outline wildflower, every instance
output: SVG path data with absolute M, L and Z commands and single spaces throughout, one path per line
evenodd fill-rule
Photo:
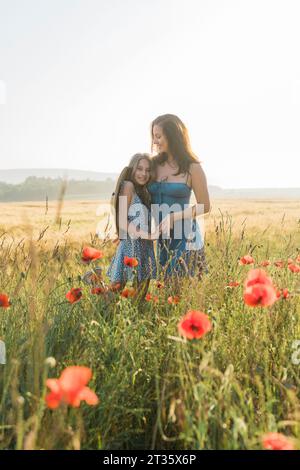
M 158 296 L 152 296 L 151 294 L 147 294 L 145 297 L 145 300 L 148 302 L 153 301 L 151 302 L 158 303 L 159 301 L 159 300 Z
M 5 294 L 0 294 L 0 308 L 8 308 L 11 304 L 11 303 L 8 296 Z
M 136 258 L 132 257 L 133 258 L 125 256 L 124 259 L 124 264 L 129 267 L 133 268 L 137 266 L 138 266 L 138 260 Z
M 300 255 L 298 255 L 296 259 L 296 262 L 299 263 L 300 263 Z
M 239 264 L 242 265 L 254 264 L 255 261 L 253 257 L 249 255 L 246 255 L 239 259 Z
M 292 273 L 299 273 L 300 271 L 300 266 L 299 266 L 295 264 L 290 264 L 289 263 L 288 268 Z
M 275 289 L 271 286 L 260 284 L 247 288 L 244 293 L 244 300 L 247 305 L 252 306 L 258 306 L 260 305 L 265 307 L 273 305 L 278 298 Z
M 91 290 L 91 294 L 96 295 L 100 295 L 106 293 L 106 289 L 103 287 L 99 287 L 100 286 L 96 287 L 93 287 Z
M 109 286 L 108 290 L 114 292 L 116 292 L 120 290 L 122 286 L 123 285 L 119 282 L 118 282 L 116 283 L 115 283 L 110 286 Z
M 47 406 L 52 409 L 57 408 L 61 403 L 65 403 L 73 407 L 79 407 L 82 400 L 91 405 L 95 405 L 99 402 L 97 395 L 85 385 L 91 380 L 92 372 L 90 368 L 79 366 L 70 366 L 63 370 L 63 371 L 59 379 L 47 379 L 46 384 L 49 388 L 50 392 L 46 397 Z
M 212 329 L 212 324 L 209 318 L 205 313 L 196 310 L 188 311 L 178 324 L 179 333 L 189 339 L 193 339 L 200 338 Z
M 294 446 L 292 440 L 280 433 L 267 433 L 269 434 L 265 434 L 262 438 L 262 443 L 264 448 L 270 450 L 294 450 Z
M 272 306 L 277 299 L 277 292 L 274 286 L 270 277 L 268 277 L 264 270 L 260 269 L 252 269 L 248 274 L 248 276 L 245 282 L 244 301 L 247 305 L 252 306 Z
M 226 287 L 230 288 L 237 287 L 240 285 L 240 282 L 236 281 L 232 281 L 228 283 Z
M 268 260 L 265 260 L 260 263 L 260 264 L 262 267 L 266 267 L 270 265 L 272 263 Z
M 253 269 L 249 271 L 245 283 L 246 281 L 247 286 L 251 286 L 257 284 L 263 284 L 272 285 L 273 287 L 273 282 L 272 280 L 267 274 L 264 270 L 257 268 L 259 269 Z
M 160 289 L 164 288 L 164 284 L 159 281 L 157 281 L 156 286 L 159 290 Z
M 80 300 L 82 296 L 82 289 L 80 288 L 72 288 L 66 295 L 67 300 L 72 304 Z
M 281 292 L 278 288 L 276 291 L 276 296 L 278 300 L 281 296 Z
M 168 299 L 167 300 L 169 304 L 175 304 L 175 305 L 179 303 L 180 301 L 180 297 L 177 295 L 173 296 L 168 297 Z
M 290 296 L 289 290 L 286 288 L 282 290 L 282 297 L 286 299 L 287 298 Z
M 135 297 L 136 293 L 136 290 L 133 288 L 127 288 L 123 289 L 123 290 L 121 294 L 122 297 L 126 298 Z
M 284 266 L 284 261 L 280 260 L 278 260 L 274 262 L 274 265 L 279 268 L 283 268 Z
M 103 257 L 103 252 L 94 248 L 90 247 L 84 247 L 82 252 L 82 256 L 81 258 L 82 262 L 86 264 L 91 262 L 92 261 Z

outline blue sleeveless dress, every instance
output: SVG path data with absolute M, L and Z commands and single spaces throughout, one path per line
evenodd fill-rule
M 132 238 L 127 234 L 127 239 L 121 239 L 116 252 L 107 271 L 107 275 L 113 283 L 117 282 L 124 283 L 131 280 L 133 280 L 135 276 L 139 282 L 156 277 L 156 262 L 154 252 L 153 241 L 140 238 Z M 142 202 L 138 195 L 134 194 L 132 201 L 128 210 L 128 225 L 131 221 L 135 225 L 137 229 L 148 231 L 150 220 L 150 212 Z M 138 261 L 138 266 L 134 269 L 125 265 L 124 260 L 124 256 L 135 257 Z
M 170 235 L 169 239 L 164 239 L 161 235 L 157 243 L 157 257 L 160 269 L 166 278 L 171 275 L 184 276 L 193 276 L 197 274 L 201 275 L 203 271 L 207 272 L 204 250 L 204 245 L 199 226 L 196 219 L 189 219 L 181 220 L 174 222 L 174 228 L 170 230 Z M 189 206 L 192 189 L 186 183 L 165 181 L 159 182 L 155 181 L 148 185 L 148 189 L 151 195 L 152 215 L 155 223 L 160 223 L 167 211 L 176 212 L 184 209 Z M 153 208 L 153 204 L 158 205 Z M 158 206 L 160 209 L 158 213 Z

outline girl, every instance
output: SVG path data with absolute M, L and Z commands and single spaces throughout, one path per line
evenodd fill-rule
M 116 229 L 120 242 L 107 272 L 107 274 L 112 283 L 111 290 L 124 287 L 127 281 L 134 280 L 135 286 L 139 288 L 139 295 L 143 296 L 146 292 L 148 288 L 150 279 L 156 277 L 156 264 L 153 246 L 153 239 L 157 238 L 157 234 L 150 234 L 150 206 L 151 202 L 149 193 L 147 187 L 151 174 L 151 159 L 149 154 L 143 153 L 138 153 L 133 156 L 130 161 L 128 166 L 123 169 L 117 182 L 115 191 L 112 198 L 112 203 L 114 211 Z M 127 258 L 136 258 L 138 265 L 134 268 L 125 264 L 124 259 Z

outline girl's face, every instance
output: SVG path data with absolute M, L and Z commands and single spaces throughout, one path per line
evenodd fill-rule
M 133 178 L 136 183 L 140 185 L 144 185 L 147 184 L 150 178 L 150 162 L 146 159 L 141 159 L 138 163 L 137 167 L 133 175 Z
M 168 151 L 168 144 L 166 136 L 163 133 L 163 131 L 161 127 L 157 125 L 154 125 L 153 130 L 153 144 L 156 145 L 157 150 L 159 153 L 163 153 L 163 152 L 167 153 Z

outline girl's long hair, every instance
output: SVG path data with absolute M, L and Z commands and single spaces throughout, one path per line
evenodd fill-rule
M 146 185 L 141 186 L 136 183 L 134 179 L 134 175 L 138 165 L 140 161 L 144 159 L 148 161 L 150 166 L 150 173 L 152 168 L 152 159 L 149 153 L 136 153 L 131 159 L 128 165 L 121 172 L 117 181 L 115 189 L 112 195 L 111 202 L 114 211 L 115 223 L 117 234 L 119 234 L 119 198 L 123 183 L 126 181 L 130 181 L 133 183 L 136 194 L 138 195 L 144 205 L 148 208 L 150 208 L 151 202 L 151 197 Z
M 167 141 L 170 154 L 172 155 L 178 166 L 178 172 L 174 175 L 184 174 L 189 173 L 190 163 L 200 163 L 199 159 L 192 151 L 188 132 L 187 128 L 183 122 L 175 115 L 171 114 L 166 114 L 157 117 L 151 124 L 151 133 L 152 145 L 151 149 L 153 153 L 154 146 L 153 142 L 154 138 L 153 131 L 155 125 L 160 126 Z M 168 157 L 168 153 L 163 152 L 153 157 L 154 171 L 157 165 L 165 162 Z

